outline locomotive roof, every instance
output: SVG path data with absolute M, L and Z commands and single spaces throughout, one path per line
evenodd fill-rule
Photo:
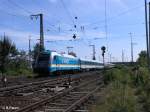
M 61 56 L 70 58 L 77 59 L 79 59 L 71 55 L 65 54 L 61 54 L 53 51 L 52 53 L 51 51 L 52 55 L 54 55 Z

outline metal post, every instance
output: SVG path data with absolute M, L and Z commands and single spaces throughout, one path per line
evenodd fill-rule
M 43 25 L 43 14 L 39 14 L 40 18 L 40 38 L 41 50 L 45 49 L 44 48 L 44 38 Z
M 147 60 L 148 67 L 148 69 L 150 65 L 149 62 L 149 44 L 148 40 L 149 42 L 148 31 L 148 27 L 147 14 L 147 0 L 145 0 L 145 25 L 146 31 L 145 29 L 146 33 L 146 40 L 147 54 L 147 58 L 148 62 Z
M 38 17 L 40 17 L 40 51 L 43 51 L 44 49 L 44 37 L 43 24 L 43 14 L 38 14 L 34 15 L 31 15 L 31 19 L 33 19 L 34 16 L 37 20 Z
M 149 55 L 148 60 L 148 66 L 150 70 L 150 1 L 149 3 L 149 34 L 148 41 L 149 39 L 148 46 L 148 51 L 149 49 L 148 53 L 148 57 Z
M 95 46 L 96 45 L 88 45 L 92 47 L 93 47 L 93 58 L 91 59 L 96 60 L 95 53 L 96 55 Z
M 110 64 L 112 59 L 111 58 L 112 58 L 112 54 L 110 53 Z
M 130 33 L 131 41 L 131 63 L 133 63 L 133 59 L 134 61 L 133 56 L 133 44 L 132 33 L 130 31 L 129 35 Z
M 124 63 L 124 50 L 122 48 L 122 63 Z
M 103 65 L 105 68 L 105 60 L 103 55 Z
M 31 36 L 29 36 L 29 54 L 28 52 L 29 58 L 29 66 L 31 66 Z
M 96 55 L 95 48 L 95 44 L 93 47 L 93 60 L 96 60 L 95 53 Z

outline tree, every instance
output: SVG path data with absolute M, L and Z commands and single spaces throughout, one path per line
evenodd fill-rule
M 28 56 L 27 54 L 26 56 L 26 52 L 22 50 L 23 51 L 19 51 L 17 55 L 15 57 L 11 58 L 11 59 L 8 66 L 9 66 L 9 71 L 15 71 L 16 73 L 19 72 L 17 73 L 24 71 L 24 70 L 28 70 L 29 69 Z
M 17 53 L 17 50 L 15 44 L 13 44 L 11 40 L 6 36 L 5 36 L 1 38 L 0 43 L 0 70 L 3 74 L 6 70 L 6 63 L 7 63 L 9 59 L 9 55 L 12 54 L 13 55 Z
M 142 66 L 147 66 L 147 52 L 145 51 L 141 51 L 139 54 L 139 56 L 137 60 L 138 64 Z
M 40 44 L 39 43 L 35 43 L 37 44 L 35 45 L 33 50 L 32 53 L 32 54 L 34 61 L 40 52 Z M 46 49 L 42 48 L 42 51 Z
M 40 44 L 38 42 L 34 47 L 33 52 L 32 50 L 33 59 L 35 60 L 40 51 Z

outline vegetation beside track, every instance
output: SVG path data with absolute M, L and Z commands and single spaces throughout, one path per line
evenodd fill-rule
M 27 52 L 22 50 L 18 50 L 16 47 L 16 45 L 12 42 L 8 36 L 4 35 L 3 37 L 0 37 L 0 74 L 7 75 L 15 76 L 22 75 L 26 75 L 31 76 L 32 72 L 31 65 L 31 61 L 30 63 L 28 57 L 29 57 Z
M 121 66 L 117 66 L 117 67 L 110 70 L 107 70 L 105 73 L 104 83 L 107 85 L 103 92 L 105 94 L 99 95 L 101 96 L 94 107 L 93 105 L 91 111 L 94 112 L 149 112 L 150 110 L 150 84 L 149 71 L 144 67 L 133 67 Z

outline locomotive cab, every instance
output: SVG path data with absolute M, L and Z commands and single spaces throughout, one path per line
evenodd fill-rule
M 32 68 L 34 68 L 34 72 L 37 73 L 49 73 L 50 57 L 50 53 L 46 52 L 41 52 L 37 57 L 37 58 L 34 63 L 34 67 Z

